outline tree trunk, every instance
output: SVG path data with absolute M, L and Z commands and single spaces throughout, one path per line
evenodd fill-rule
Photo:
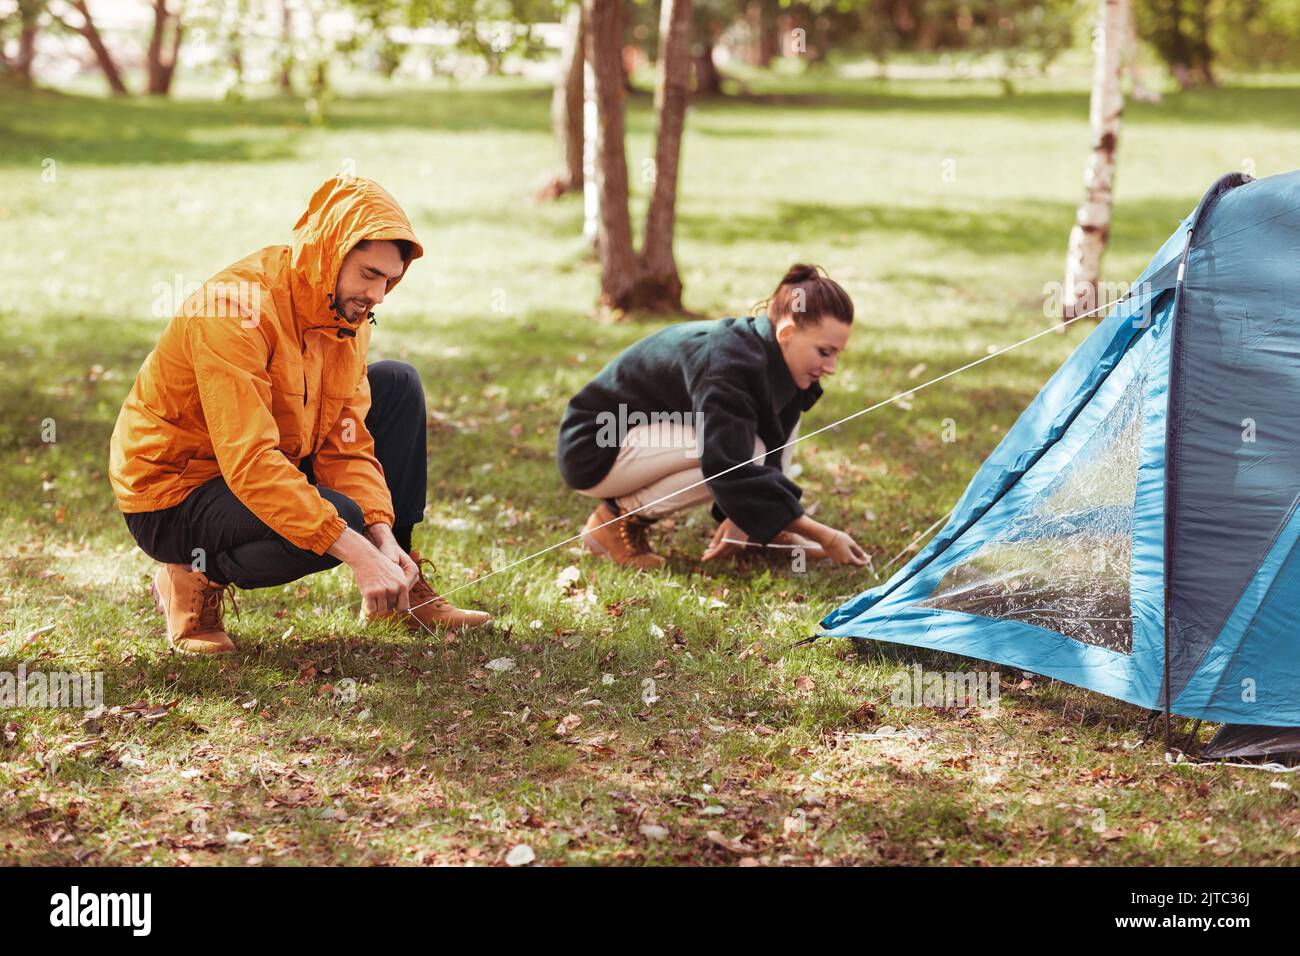
M 163 94 L 169 93 L 174 77 L 176 68 L 178 63 L 179 53 L 183 37 L 183 26 L 179 14 L 174 17 L 170 49 L 165 70 L 165 81 Z
M 583 167 L 583 195 L 584 211 L 583 238 L 594 256 L 599 256 L 599 223 L 600 195 L 597 183 L 597 144 L 599 123 L 595 89 L 595 74 L 591 63 L 584 53 L 583 143 L 582 163 Z M 586 50 L 586 37 L 584 32 L 584 51 Z M 584 9 L 584 30 L 586 14 Z
M 1085 197 L 1077 212 L 1076 222 L 1070 234 L 1063 297 L 1063 320 L 1068 320 L 1098 307 L 1097 288 L 1102 258 L 1108 241 L 1112 208 L 1117 146 L 1123 102 L 1120 80 L 1123 66 L 1124 36 L 1128 19 L 1128 0 L 1100 0 L 1100 30 L 1094 45 L 1094 68 L 1090 107 L 1093 148 L 1084 175 Z
M 1200 85 L 1216 85 L 1212 67 L 1214 52 L 1208 36 L 1208 5 L 1206 0 L 1187 0 L 1186 8 L 1183 0 L 1171 0 L 1169 8 L 1163 12 L 1163 27 L 1158 42 L 1162 54 L 1180 88 L 1185 91 Z
M 584 79 L 585 73 L 584 50 L 583 9 L 580 3 L 573 6 L 567 11 L 564 22 L 565 30 L 558 74 L 552 97 L 552 118 L 555 135 L 561 149 L 564 162 L 563 171 L 554 177 L 541 192 L 540 198 L 554 199 L 568 192 L 581 191 L 584 185 L 583 166 L 584 140 Z
M 743 9 L 743 18 L 746 26 L 747 42 L 745 53 L 745 59 L 752 66 L 762 67 L 768 65 L 763 61 L 762 42 L 761 38 L 763 13 L 760 0 L 748 0 Z
M 595 179 L 598 197 L 597 240 L 601 269 L 600 308 L 618 317 L 630 311 L 681 312 L 681 284 L 673 256 L 672 241 L 679 158 L 686 105 L 689 97 L 691 0 L 663 0 L 660 34 L 659 80 L 656 91 L 657 132 L 654 183 L 641 255 L 634 252 L 628 203 L 629 189 L 624 139 L 624 90 L 619 59 L 622 39 L 622 0 L 584 0 L 586 15 L 586 52 L 592 72 L 596 108 Z
M 1210 28 L 1208 3 L 1203 0 L 1196 9 L 1196 21 L 1197 33 L 1195 47 L 1197 63 L 1196 75 L 1199 82 L 1204 85 L 1211 86 L 1217 86 L 1217 80 L 1213 71 L 1214 52 L 1209 35 Z
M 31 86 L 33 81 L 32 66 L 34 58 L 37 27 L 34 23 L 29 25 L 24 23 L 21 30 L 17 55 L 12 64 L 14 74 L 20 84 L 24 86 Z
M 329 68 L 330 60 L 328 54 L 314 61 L 311 68 L 310 83 L 311 96 L 319 103 L 323 100 L 329 90 L 330 78 Z
M 74 28 L 87 40 L 106 79 L 113 95 L 120 96 L 128 95 L 129 91 L 124 84 L 121 73 L 96 26 L 87 5 L 86 0 L 74 0 L 73 5 L 82 18 L 82 25 Z
M 940 18 L 926 16 L 921 20 L 917 35 L 916 45 L 917 49 L 927 52 L 933 51 L 937 48 L 943 24 Z
M 293 12 L 288 0 L 281 0 L 281 21 L 278 86 L 283 94 L 292 96 L 294 92 L 293 87 L 292 72 L 295 61 L 293 43 Z
M 41 12 L 43 4 L 42 0 L 19 0 L 18 7 L 20 22 L 20 30 L 18 50 L 16 56 L 8 65 L 17 81 L 21 86 L 31 86 L 33 82 L 33 65 Z
M 760 35 L 760 64 L 765 67 L 770 66 L 772 60 L 781 55 L 781 39 L 778 22 L 778 13 L 771 0 L 766 0 L 763 4 L 763 12 L 762 29 Z
M 592 68 L 597 115 L 595 175 L 599 206 L 597 239 L 601 266 L 600 307 L 619 311 L 635 284 L 637 264 L 633 249 L 628 203 L 629 193 L 624 138 L 624 79 L 621 59 L 622 33 L 622 0 L 583 0 L 586 17 L 586 57 Z
M 779 39 L 777 23 L 777 14 L 772 0 L 749 0 L 744 11 L 750 39 L 747 58 L 752 66 L 767 68 L 779 52 Z
M 642 248 L 636 308 L 660 312 L 681 312 L 682 285 L 673 254 L 676 197 L 681 146 L 686 110 L 690 95 L 692 0 L 663 0 L 661 12 L 659 73 L 655 99 L 656 131 L 655 177 Z
M 1125 44 L 1123 56 L 1130 79 L 1132 97 L 1136 102 L 1159 103 L 1163 100 L 1160 92 L 1147 87 L 1142 78 L 1139 60 L 1139 40 L 1135 15 L 1130 1 L 1128 5 L 1128 13 L 1125 28 Z
M 169 16 L 166 6 L 166 0 L 154 0 L 153 4 L 154 22 L 147 50 L 147 74 L 146 91 L 151 95 L 160 95 L 162 84 L 162 52 L 165 29 Z
M 693 58 L 695 89 L 696 94 L 700 96 L 714 96 L 721 93 L 721 75 L 713 59 L 714 43 L 712 37 L 706 37 L 696 48 Z
M 167 0 L 153 0 L 154 22 L 147 53 L 148 78 L 147 91 L 150 95 L 163 96 L 168 95 L 175 69 L 182 36 L 182 26 L 179 14 L 171 14 L 167 7 Z M 167 41 L 167 32 L 170 27 L 170 51 L 164 53 L 164 47 Z

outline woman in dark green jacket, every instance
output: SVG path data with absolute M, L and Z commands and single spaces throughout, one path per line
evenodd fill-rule
M 796 545 L 846 564 L 864 565 L 867 556 L 849 535 L 811 519 L 800 505 L 801 490 L 787 475 L 799 418 L 823 393 L 818 380 L 833 373 L 852 329 L 853 303 L 841 286 L 810 265 L 791 266 L 759 316 L 675 324 L 624 350 L 570 401 L 559 432 L 556 461 L 568 486 L 600 501 L 582 533 L 587 549 L 626 564 L 648 569 L 664 562 L 650 547 L 646 532 L 656 519 L 685 508 L 713 501 L 713 513 L 721 523 L 703 559 L 708 560 L 742 549 L 747 543 Z

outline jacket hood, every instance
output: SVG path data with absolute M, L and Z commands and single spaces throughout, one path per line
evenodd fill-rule
M 391 291 L 413 261 L 423 255 L 423 249 L 414 234 L 407 216 L 393 197 L 374 181 L 356 176 L 335 176 L 325 181 L 313 194 L 305 211 L 295 225 L 290 255 L 293 278 L 293 309 L 300 328 L 350 325 L 332 309 L 332 301 L 342 263 L 347 254 L 362 240 L 404 239 L 412 242 L 412 255 L 404 264 L 402 274 L 388 282 L 386 291 Z

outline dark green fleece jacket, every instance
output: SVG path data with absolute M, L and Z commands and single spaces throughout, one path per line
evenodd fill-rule
M 780 471 L 781 447 L 800 417 L 823 393 L 818 383 L 800 392 L 790 375 L 767 315 L 680 323 L 645 338 L 622 352 L 570 401 L 559 431 L 556 455 L 560 473 L 569 486 L 580 491 L 595 486 L 609 473 L 620 448 L 615 423 L 648 424 L 655 420 L 682 421 L 695 427 L 701 466 L 709 488 L 715 502 L 714 516 L 731 518 L 751 539 L 765 544 L 803 513 L 800 488 Z M 727 470 L 752 458 L 756 435 L 769 450 L 765 460 Z

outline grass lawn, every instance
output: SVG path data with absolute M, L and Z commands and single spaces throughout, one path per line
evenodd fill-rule
M 338 98 L 324 125 L 310 125 L 298 101 L 117 103 L 77 96 L 0 94 L 0 311 L 9 344 L 1 370 L 0 669 L 103 671 L 108 716 L 86 728 L 80 710 L 30 709 L 0 713 L 0 862 L 101 864 L 496 863 L 522 843 L 543 863 L 1296 863 L 1300 794 L 1253 770 L 1165 765 L 1158 745 L 1135 748 L 1144 714 L 1111 699 L 1006 670 L 998 713 L 891 706 L 891 676 L 917 662 L 942 670 L 972 670 L 972 662 L 886 645 L 793 647 L 827 611 L 873 582 L 862 570 L 698 564 L 712 524 L 703 511 L 685 516 L 658 538 L 671 557 L 665 573 L 639 576 L 564 547 L 454 595 L 496 614 L 496 629 L 435 642 L 356 622 L 357 598 L 346 568 L 241 597 L 232 659 L 199 661 L 170 654 L 145 586 L 151 571 L 115 510 L 105 473 L 108 435 L 133 376 L 166 320 L 153 306 L 174 283 L 197 282 L 258 246 L 283 242 L 316 184 L 343 168 L 383 182 L 405 206 L 428 253 L 380 312 L 373 356 L 407 359 L 422 371 L 431 411 L 432 493 L 418 537 L 446 591 L 579 530 L 589 504 L 563 489 L 552 461 L 554 430 L 567 399 L 619 349 L 659 326 L 593 324 L 596 268 L 582 250 L 580 200 L 538 205 L 530 199 L 555 164 L 546 88 L 504 81 Z M 796 259 L 820 262 L 854 294 L 860 317 L 847 355 L 805 432 L 1041 329 L 1044 284 L 1059 279 L 1088 143 L 1086 91 L 1045 81 L 1004 98 L 995 83 L 782 80 L 776 87 L 754 77 L 750 97 L 694 105 L 685 138 L 677 251 L 691 309 L 710 316 L 744 313 Z M 1076 325 L 799 446 L 800 481 L 818 517 L 851 531 L 880 566 L 950 507 L 979 463 L 1087 329 Z M 1300 80 L 1173 96 L 1126 111 L 1108 279 L 1130 280 L 1218 174 L 1247 166 L 1271 175 L 1300 153 L 1293 112 Z M 643 212 L 642 161 L 651 154 L 649 97 L 632 98 L 628 157 Z M 957 441 L 940 440 L 946 418 L 956 423 Z M 887 725 L 916 733 L 872 740 Z

